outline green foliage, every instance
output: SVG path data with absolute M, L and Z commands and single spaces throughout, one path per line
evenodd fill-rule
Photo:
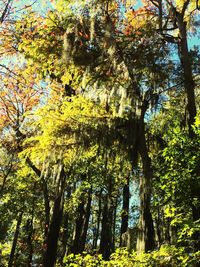
M 91 255 L 86 253 L 82 255 L 78 254 L 78 255 L 71 254 L 65 257 L 63 262 L 67 265 L 65 266 L 74 267 L 83 266 L 94 267 L 103 266 L 105 265 L 101 265 L 104 261 L 102 260 L 102 256 L 100 255 L 91 256 Z
M 200 263 L 199 257 L 200 253 L 189 254 L 184 252 L 184 248 L 176 248 L 175 246 L 163 245 L 158 251 L 154 251 L 150 253 L 144 253 L 138 254 L 134 252 L 130 254 L 126 249 L 117 249 L 111 256 L 109 261 L 104 261 L 100 255 L 94 255 L 94 256 L 85 253 L 76 255 L 72 254 L 68 255 L 64 259 L 65 266 L 74 267 L 161 267 L 159 266 L 166 267 L 176 267 L 180 266 L 185 267 L 192 267 L 196 264 Z
M 42 15 L 30 9 L 11 22 L 7 22 L 0 30 L 1 36 L 0 55 L 18 54 L 12 61 L 21 63 L 10 69 L 6 66 L 0 64 L 0 170 L 0 253 L 0 265 L 7 266 L 19 214 L 23 211 L 15 253 L 14 266 L 40 265 L 47 249 L 48 235 L 52 229 L 59 232 L 54 248 L 58 247 L 56 258 L 58 266 L 63 266 L 62 261 L 65 254 L 64 265 L 73 267 L 141 267 L 192 267 L 199 264 L 200 253 L 195 250 L 200 231 L 200 220 L 194 216 L 194 211 L 200 209 L 200 172 L 199 167 L 200 125 L 199 112 L 194 127 L 194 139 L 189 135 L 187 114 L 190 103 L 186 103 L 187 94 L 182 91 L 183 79 L 187 83 L 179 63 L 174 61 L 174 48 L 165 41 L 165 37 L 171 38 L 176 37 L 177 31 L 170 31 L 171 36 L 160 34 L 155 17 L 155 8 L 149 7 L 149 3 L 158 3 L 162 1 L 144 1 L 147 5 L 134 11 L 133 1 L 115 1 L 57 0 L 47 7 L 56 7 Z M 134 210 L 121 207 L 133 204 L 132 198 L 137 198 L 140 192 L 141 200 L 148 196 L 141 204 L 141 216 L 150 218 L 152 212 L 156 236 L 157 250 L 139 254 L 120 248 L 115 250 L 107 262 L 98 253 L 103 234 L 107 233 L 109 243 L 113 243 L 107 251 L 112 251 L 119 247 L 123 213 L 128 215 L 128 225 L 137 225 L 138 219 L 132 221 Z M 192 23 L 194 1 L 172 1 L 179 12 L 184 4 L 189 15 L 185 22 Z M 165 19 L 163 27 L 175 27 L 177 23 L 171 15 L 163 1 L 164 7 L 161 20 Z M 78 242 L 85 238 L 83 246 L 87 252 L 78 255 L 70 254 L 75 240 L 80 234 L 83 238 L 77 238 Z M 190 52 L 193 71 L 198 74 L 199 55 L 197 51 Z M 143 223 L 140 219 L 144 231 L 148 240 L 148 222 Z M 134 180 L 138 187 L 140 179 L 140 189 L 135 192 L 131 186 Z M 198 89 L 198 75 L 196 75 L 196 85 Z M 173 41 L 182 41 L 180 36 Z M 15 10 L 9 10 L 10 14 L 15 14 Z M 152 164 L 153 179 L 151 173 L 151 160 Z M 10 60 L 5 57 L 5 63 Z

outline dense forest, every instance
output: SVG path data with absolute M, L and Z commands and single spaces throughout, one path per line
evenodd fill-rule
M 157 267 L 196 267 L 200 266 L 200 115 L 199 111 L 200 95 L 200 0 L 57 0 L 47 1 L 0 0 L 0 207 L 0 267 L 19 267 L 37 266 L 52 267 L 84 267 Z

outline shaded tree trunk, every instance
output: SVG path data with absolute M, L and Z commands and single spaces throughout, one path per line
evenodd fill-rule
M 16 246 L 17 246 L 17 242 L 20 230 L 20 228 L 22 220 L 23 212 L 20 212 L 17 223 L 16 227 L 13 241 L 12 246 L 12 247 L 9 259 L 8 267 L 12 267 L 13 265 L 14 258 L 15 254 Z
M 54 202 L 52 215 L 49 227 L 49 229 L 46 241 L 43 262 L 43 266 L 46 267 L 54 267 L 56 262 L 57 256 L 57 247 L 60 231 L 61 221 L 62 223 L 63 212 L 64 192 L 66 177 L 62 163 L 61 159 L 60 162 L 58 170 L 58 180 L 56 185 L 57 191 L 58 192 L 55 192 L 56 196 Z
M 157 207 L 157 212 L 155 221 L 156 223 L 156 231 L 157 239 L 158 247 L 160 247 L 162 243 L 162 236 L 163 238 L 162 231 L 162 222 L 161 224 L 162 219 L 161 218 L 160 207 Z
M 187 124 L 189 129 L 189 135 L 190 139 L 197 138 L 193 128 L 197 111 L 196 110 L 195 87 L 195 83 L 192 71 L 192 63 L 188 45 L 187 23 L 186 16 L 189 17 L 192 13 L 186 15 L 186 11 L 191 3 L 191 0 L 186 0 L 182 5 L 181 11 L 172 1 L 168 1 L 170 12 L 166 15 L 172 20 L 173 24 L 178 31 L 178 39 L 172 36 L 172 42 L 178 44 L 178 48 L 180 61 L 183 72 L 183 77 L 185 92 L 187 99 L 187 103 L 186 108 L 188 112 L 188 120 Z M 195 206 L 197 207 L 191 206 L 193 220 L 194 222 L 200 220 L 200 205 Z M 200 237 L 200 231 L 195 238 L 196 239 L 197 249 L 198 251 L 200 248 L 200 242 L 198 241 Z M 162 5 L 161 0 L 160 1 L 159 7 L 155 1 L 151 1 L 157 8 L 161 9 Z M 165 35 L 164 30 L 168 30 L 162 28 L 162 24 L 159 23 L 159 30 Z M 196 176 L 200 176 L 200 169 L 197 172 L 192 175 Z M 159 12 L 159 21 L 163 20 L 162 19 L 162 13 Z M 196 1 L 196 7 L 198 10 L 198 1 Z M 197 198 L 200 199 L 200 195 L 198 194 Z M 192 197 L 196 197 L 194 194 Z M 192 187 L 191 190 L 192 193 Z
M 150 209 L 151 198 L 151 194 L 152 180 L 153 174 L 151 164 L 151 160 L 149 156 L 146 142 L 145 129 L 144 117 L 146 110 L 148 106 L 148 103 L 144 101 L 141 111 L 141 116 L 139 122 L 139 148 L 138 146 L 140 157 L 141 155 L 143 173 L 140 177 L 140 213 L 139 230 L 137 242 L 137 251 L 144 251 L 146 252 L 154 249 L 155 246 L 154 241 L 154 229 L 152 217 Z
M 71 248 L 71 252 L 75 254 L 76 254 L 80 253 L 84 251 L 86 241 L 87 233 L 89 222 L 91 206 L 92 197 L 92 193 L 91 188 L 88 192 L 87 204 L 84 198 L 82 200 L 78 207 L 77 212 L 78 215 L 76 220 L 75 227 L 75 231 L 74 235 L 73 244 Z
M 57 246 L 59 235 L 61 222 L 62 220 L 63 210 L 62 195 L 60 195 L 55 199 L 54 203 L 53 212 L 51 222 L 49 228 L 46 244 L 46 249 L 44 255 L 43 267 L 53 267 L 55 266 L 57 251 Z
M 85 209 L 84 211 L 85 201 L 83 197 L 82 198 L 82 199 L 78 206 L 76 213 L 77 213 L 77 217 L 75 223 L 74 235 L 73 242 L 71 249 L 71 253 L 77 254 L 81 252 L 81 248 L 80 244 L 81 240 L 81 235 L 83 227 L 84 221 L 84 217 Z
M 116 197 L 114 206 L 113 211 L 113 231 L 112 229 L 113 237 L 112 243 L 113 245 L 113 252 L 115 249 L 116 236 L 115 232 L 116 234 L 116 227 L 117 213 L 118 199 L 118 197 Z
M 45 216 L 45 223 L 44 227 L 45 243 L 48 235 L 50 220 L 50 209 L 49 196 L 47 183 L 43 177 L 42 178 L 42 187 L 44 200 Z
M 85 214 L 83 223 L 83 227 L 80 239 L 80 252 L 83 252 L 85 248 L 87 234 L 89 222 L 91 208 L 92 196 L 92 189 L 89 189 L 88 194 L 87 205 L 86 203 Z
M 93 249 L 97 249 L 97 244 L 99 236 L 100 228 L 101 215 L 102 211 L 102 189 L 99 193 L 98 209 L 97 220 L 97 226 L 94 233 L 93 245 Z
M 33 250 L 32 238 L 34 230 L 33 227 L 34 211 L 35 209 L 34 204 L 35 202 L 33 198 L 32 208 L 31 217 L 32 218 L 27 220 L 27 234 L 28 232 L 27 241 L 28 253 L 28 257 L 27 266 L 32 266 L 32 262 Z M 34 188 L 35 190 L 35 185 Z
M 184 81 L 184 85 L 187 98 L 187 107 L 189 118 L 188 117 L 188 121 L 189 133 L 191 139 L 195 136 L 192 126 L 194 124 L 196 115 L 196 108 L 195 93 L 194 91 L 195 87 L 195 83 L 193 78 L 192 69 L 192 63 L 190 58 L 190 54 L 188 49 L 187 32 L 187 24 L 184 20 L 183 15 L 176 11 L 176 17 L 179 30 L 179 35 L 180 39 L 179 44 L 179 51 L 181 63 L 183 71 Z
M 59 261 L 61 265 L 63 263 L 63 259 L 66 253 L 67 244 L 69 236 L 69 230 L 68 232 L 69 222 L 69 216 L 68 212 L 66 212 L 63 217 L 63 230 L 61 238 L 61 242 L 60 257 Z
M 120 246 L 122 246 L 122 237 L 123 233 L 127 232 L 128 228 L 129 211 L 129 199 L 130 195 L 129 184 L 129 176 L 127 179 L 127 184 L 124 185 L 123 190 L 123 199 L 121 221 L 120 239 Z
M 61 243 L 60 256 L 59 261 L 61 265 L 63 263 L 63 259 L 65 255 L 67 250 L 67 245 L 69 244 L 67 244 L 69 236 L 69 213 L 70 212 L 66 211 L 63 216 L 63 231 L 61 235 Z M 69 199 L 71 195 L 71 188 L 69 187 L 66 189 L 67 193 L 67 199 Z
M 102 214 L 102 220 L 101 237 L 100 244 L 99 253 L 101 253 L 104 259 L 107 260 L 108 260 L 113 250 L 112 235 L 112 215 L 113 217 L 111 205 L 111 200 L 109 196 L 107 196 L 105 200 L 105 201 Z

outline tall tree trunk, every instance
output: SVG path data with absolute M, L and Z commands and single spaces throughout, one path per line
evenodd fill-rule
M 27 262 L 27 266 L 32 266 L 32 261 L 33 251 L 33 247 L 32 238 L 34 229 L 33 228 L 34 209 L 34 205 L 32 209 L 32 214 L 31 219 L 29 219 L 28 218 L 26 227 L 27 229 L 27 235 L 28 233 L 27 240 L 28 256 Z
M 113 251 L 115 250 L 116 236 L 116 227 L 117 213 L 118 199 L 117 195 L 115 201 L 115 202 L 113 210 L 113 230 L 112 228 L 113 238 L 112 242 L 113 246 Z
M 88 193 L 88 197 L 86 206 L 85 210 L 85 214 L 84 218 L 82 231 L 80 239 L 80 252 L 83 252 L 85 248 L 87 234 L 89 222 L 91 208 L 92 196 L 92 189 L 89 189 Z
M 103 206 L 102 221 L 101 236 L 99 252 L 100 252 L 105 260 L 108 260 L 113 250 L 112 235 L 112 218 L 113 214 L 111 204 L 111 197 L 108 195 L 105 200 L 104 207 Z
M 50 210 L 49 195 L 48 188 L 46 180 L 42 177 L 41 179 L 43 194 L 44 200 L 45 216 L 44 233 L 45 239 L 44 241 L 45 243 L 48 235 L 50 220 Z
M 95 230 L 93 242 L 93 249 L 97 249 L 97 244 L 99 236 L 100 228 L 101 215 L 102 211 L 102 190 L 99 192 L 98 199 L 99 197 L 98 201 L 99 199 L 98 203 L 98 207 L 97 222 L 97 226 Z
M 27 239 L 28 253 L 28 257 L 27 266 L 32 266 L 33 247 L 32 239 L 34 231 L 33 227 L 33 223 L 35 210 L 35 196 L 33 196 L 32 201 L 32 207 L 31 214 L 31 218 L 27 220 L 27 231 L 28 235 Z M 36 182 L 33 187 L 33 192 L 35 192 L 36 188 Z
M 44 261 L 43 266 L 46 267 L 54 267 L 56 262 L 57 249 L 57 245 L 59 236 L 61 221 L 62 221 L 63 209 L 63 204 L 62 197 L 64 197 L 60 194 L 54 201 L 54 203 L 53 212 L 51 222 L 49 228 L 46 245 L 46 249 L 44 255 Z
M 155 221 L 156 225 L 156 230 L 157 240 L 156 240 L 158 244 L 158 247 L 160 247 L 162 243 L 162 228 L 161 217 L 160 208 L 158 205 L 157 210 L 157 212 Z
M 182 6 L 182 10 L 180 11 L 174 6 L 173 2 L 169 1 L 168 2 L 170 10 L 168 17 L 171 12 L 171 18 L 174 24 L 178 29 L 179 33 L 178 44 L 179 56 L 183 72 L 184 86 L 187 99 L 187 106 L 186 106 L 188 113 L 188 121 L 189 135 L 190 139 L 196 138 L 196 136 L 192 126 L 194 125 L 196 113 L 195 86 L 194 78 L 192 71 L 192 63 L 188 47 L 187 27 L 186 14 L 188 17 L 192 14 L 187 15 L 186 12 L 191 2 L 190 0 L 185 0 Z M 200 205 L 195 206 L 191 206 L 193 219 L 194 222 L 200 220 Z M 200 244 L 199 240 L 200 238 L 200 231 L 196 236 L 197 250 L 200 250 Z M 200 193 L 196 197 L 193 193 L 193 186 L 191 186 L 192 197 L 200 199 Z M 200 175 L 200 170 L 198 170 L 193 173 L 194 177 Z M 164 30 L 160 27 L 161 33 Z M 155 5 L 155 1 L 151 1 L 154 5 Z M 198 0 L 196 4 L 198 9 Z M 160 20 L 163 18 L 160 14 Z M 160 4 L 159 7 L 163 7 Z M 197 187 L 200 187 L 198 184 Z
M 12 247 L 9 259 L 8 267 L 12 267 L 13 265 L 14 257 L 17 244 L 17 242 L 20 230 L 20 226 L 22 221 L 23 212 L 20 212 L 17 223 L 16 227 L 13 241 L 12 246 Z
M 69 236 L 69 228 L 68 230 L 69 224 L 69 215 L 67 211 L 63 216 L 63 230 L 61 238 L 61 247 L 60 252 L 59 263 L 61 264 L 63 263 L 63 259 L 66 253 L 67 244 Z
M 59 261 L 62 266 L 64 256 L 65 256 L 67 249 L 67 245 L 69 244 L 67 244 L 69 237 L 69 212 L 67 211 L 66 210 L 63 216 L 63 231 L 61 235 L 61 243 L 60 256 Z M 68 187 L 65 192 L 67 191 L 67 200 L 69 200 L 71 196 L 71 187 Z
M 71 252 L 75 254 L 81 253 L 80 252 L 80 245 L 81 235 L 83 227 L 84 221 L 84 215 L 85 211 L 84 208 L 85 204 L 85 200 L 82 196 L 82 199 L 78 206 L 77 212 L 77 216 L 75 224 L 75 230 L 74 234 L 73 243 L 71 248 Z
M 99 251 L 103 256 L 104 259 L 108 259 L 110 255 L 110 250 L 109 252 L 110 246 L 110 239 L 111 229 L 109 229 L 109 220 L 108 209 L 108 205 L 107 201 L 104 205 L 102 215 L 101 230 L 101 234 L 100 247 Z
M 129 176 L 127 179 L 127 183 L 124 185 L 123 190 L 123 196 L 122 213 L 121 225 L 120 236 L 120 246 L 122 246 L 122 237 L 123 233 L 127 232 L 128 228 L 129 211 L 129 200 L 130 196 L 129 183 Z
M 62 161 L 62 159 L 59 160 L 59 161 L 57 177 L 56 182 L 56 188 L 55 192 L 54 192 L 56 196 L 54 200 L 53 210 L 48 233 L 46 241 L 46 249 L 44 255 L 43 263 L 44 267 L 54 267 L 56 263 L 57 255 L 57 248 L 60 231 L 61 221 L 62 223 L 63 211 L 64 193 L 66 177 Z
M 146 142 L 145 129 L 144 117 L 148 104 L 144 101 L 141 111 L 141 116 L 139 122 L 139 147 L 138 147 L 142 162 L 143 173 L 140 177 L 140 215 L 139 230 L 137 242 L 137 251 L 144 251 L 146 252 L 154 249 L 155 246 L 154 241 L 154 229 L 152 217 L 150 209 L 151 198 L 151 194 L 152 180 L 153 174 L 151 164 L 151 160 L 148 154 L 148 150 Z
M 33 250 L 32 238 L 33 232 L 33 216 L 31 219 L 27 221 L 28 239 L 27 237 L 28 254 L 28 257 L 27 266 L 30 266 L 28 267 L 32 266 L 32 262 Z
M 187 108 L 189 117 L 188 121 L 189 133 L 191 139 L 195 136 L 192 126 L 194 124 L 196 115 L 196 108 L 195 93 L 194 91 L 195 87 L 195 83 L 193 78 L 192 69 L 192 65 L 190 55 L 188 48 L 187 33 L 187 24 L 184 20 L 183 15 L 177 12 L 176 11 L 177 17 L 177 22 L 179 30 L 179 38 L 180 36 L 179 45 L 179 51 L 182 68 L 183 69 L 184 85 L 187 98 Z

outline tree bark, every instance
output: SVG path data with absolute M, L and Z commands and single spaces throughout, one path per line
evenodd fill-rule
M 113 251 L 115 250 L 116 236 L 116 226 L 117 214 L 118 198 L 119 197 L 116 197 L 114 206 L 113 211 L 113 228 L 112 230 L 113 236 L 112 242 L 113 246 Z
M 85 211 L 84 208 L 85 204 L 85 200 L 82 195 L 82 199 L 78 206 L 77 211 L 77 216 L 75 224 L 74 235 L 74 236 L 71 249 L 71 253 L 77 254 L 81 252 L 80 249 L 80 245 L 81 235 L 83 227 L 84 221 L 84 215 Z
M 48 188 L 46 180 L 42 177 L 41 179 L 43 194 L 44 200 L 45 216 L 44 234 L 45 238 L 45 243 L 48 235 L 50 220 L 50 210 L 49 195 Z
M 195 87 L 195 83 L 193 78 L 192 69 L 192 64 L 188 48 L 187 33 L 187 24 L 184 20 L 183 15 L 176 11 L 177 17 L 176 15 L 179 31 L 179 35 L 180 39 L 178 44 L 179 46 L 180 59 L 183 71 L 184 81 L 184 85 L 187 98 L 187 108 L 189 117 L 188 120 L 189 134 L 190 138 L 194 138 L 195 134 L 192 127 L 195 121 L 196 113 L 196 108 L 195 93 L 194 91 Z
M 84 220 L 83 225 L 83 227 L 80 240 L 80 252 L 83 252 L 85 248 L 87 234 L 89 223 L 90 213 L 91 209 L 92 195 L 92 189 L 89 189 L 88 194 L 87 204 L 86 204 Z
M 33 246 L 32 239 L 34 230 L 33 227 L 34 214 L 35 208 L 35 200 L 33 196 L 32 206 L 31 217 L 31 218 L 27 220 L 27 235 L 28 233 L 27 239 L 28 255 L 27 266 L 30 266 L 31 267 L 32 265 L 33 250 Z M 36 183 L 33 188 L 33 191 L 35 191 L 36 185 Z
M 129 211 L 129 199 L 130 195 L 129 184 L 129 176 L 127 179 L 127 183 L 124 185 L 123 190 L 123 196 L 122 213 L 121 223 L 120 238 L 120 246 L 122 246 L 122 237 L 123 233 L 127 232 L 128 228 Z
M 68 229 L 69 225 L 69 216 L 68 212 L 66 212 L 63 217 L 63 230 L 61 238 L 61 246 L 59 260 L 59 262 L 62 266 L 63 260 L 63 259 L 66 253 L 67 243 L 69 237 L 69 233 Z
M 101 215 L 102 211 L 102 189 L 99 193 L 98 198 L 99 198 L 98 205 L 97 223 L 97 228 L 95 229 L 93 243 L 93 249 L 97 249 L 97 244 L 99 236 L 100 228 Z
M 44 259 L 43 266 L 46 267 L 54 267 L 56 262 L 57 250 L 57 246 L 59 235 L 61 222 L 62 220 L 63 210 L 62 195 L 60 195 L 55 199 L 54 203 L 53 212 L 51 222 L 49 228 L 46 244 L 46 249 L 44 255 Z
M 146 252 L 154 249 L 155 246 L 154 241 L 154 229 L 152 217 L 150 209 L 151 197 L 151 191 L 153 174 L 151 164 L 151 159 L 148 154 L 148 150 L 146 142 L 145 129 L 144 117 L 148 104 L 144 99 L 141 111 L 141 116 L 139 122 L 139 147 L 138 147 L 142 162 L 143 173 L 140 177 L 140 213 L 139 230 L 137 242 L 137 251 L 144 251 Z
M 61 234 L 61 245 L 59 261 L 62 266 L 63 260 L 63 259 L 67 251 L 67 245 L 69 244 L 67 244 L 69 236 L 69 220 L 70 220 L 69 216 L 69 212 L 67 211 L 66 211 L 63 216 L 63 232 Z M 65 190 L 67 191 L 67 197 L 65 198 L 69 199 L 71 196 L 71 187 L 69 187 Z
M 110 196 L 107 196 L 105 200 L 104 207 L 103 206 L 102 221 L 101 236 L 99 252 L 103 257 L 106 260 L 108 260 L 113 250 L 112 235 L 112 219 L 113 213 L 112 215 L 111 201 Z
M 9 259 L 8 267 L 12 267 L 13 265 L 14 258 L 15 254 L 16 246 L 17 246 L 17 242 L 20 230 L 20 226 L 22 221 L 23 212 L 20 212 L 17 223 L 15 232 L 13 241 L 12 246 L 12 247 Z
M 60 162 L 58 170 L 58 176 L 56 190 L 58 192 L 55 192 L 56 196 L 54 201 L 52 217 L 50 222 L 49 229 L 46 241 L 43 262 L 43 267 L 54 267 L 56 263 L 57 255 L 57 248 L 60 231 L 61 222 L 62 222 L 63 213 L 64 191 L 66 178 L 66 174 L 65 174 L 63 165 L 62 164 L 62 160 L 60 160 Z

